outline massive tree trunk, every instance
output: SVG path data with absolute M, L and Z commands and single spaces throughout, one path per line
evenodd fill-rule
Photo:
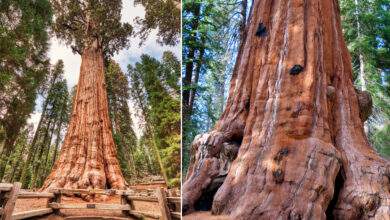
M 109 188 L 122 189 L 127 186 L 118 163 L 116 150 L 112 135 L 110 121 L 108 114 L 108 106 L 104 75 L 103 53 L 100 45 L 96 41 L 85 48 L 82 53 L 82 61 L 76 95 L 73 106 L 71 118 L 59 157 L 55 164 L 51 173 L 45 181 L 42 189 L 55 188 L 88 188 L 102 189 Z
M 213 130 L 196 138 L 192 144 L 190 165 L 188 175 L 183 187 L 183 209 L 185 214 L 198 209 L 211 209 L 214 214 L 225 214 L 235 219 L 389 219 L 390 211 L 389 163 L 380 157 L 369 144 L 364 134 L 360 111 L 363 106 L 359 105 L 359 93 L 353 88 L 351 60 L 342 35 L 339 7 L 336 0 L 255 0 L 246 38 L 242 45 L 233 75 L 226 108 L 222 116 Z

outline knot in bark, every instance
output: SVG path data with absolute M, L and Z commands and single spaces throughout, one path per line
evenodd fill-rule
M 333 99 L 335 95 L 335 87 L 331 86 L 327 86 L 327 91 L 326 92 L 327 96 L 329 99 Z
M 279 184 L 283 183 L 284 179 L 284 173 L 282 169 L 278 168 L 277 170 L 273 171 L 273 174 L 272 172 L 275 181 L 278 185 Z
M 267 35 L 267 30 L 265 25 L 261 22 L 260 22 L 257 29 L 256 34 L 257 37 L 263 37 Z
M 304 68 L 300 65 L 298 64 L 294 65 L 290 70 L 290 74 L 293 75 L 297 75 L 302 72 Z
M 369 118 L 369 117 L 372 113 L 373 102 L 370 93 L 367 91 L 360 91 L 362 90 L 355 89 L 357 96 L 358 100 L 360 117 L 363 123 L 364 122 Z
M 284 157 L 288 155 L 289 151 L 287 148 L 284 148 L 280 150 L 274 158 L 274 161 L 280 162 L 283 158 Z

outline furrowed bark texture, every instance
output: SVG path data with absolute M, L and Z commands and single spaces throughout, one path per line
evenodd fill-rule
M 363 93 L 355 90 L 352 81 L 352 72 L 350 56 L 343 39 L 338 0 L 255 0 L 246 38 L 240 50 L 231 83 L 226 109 L 214 129 L 207 134 L 199 135 L 192 144 L 190 165 L 188 175 L 183 187 L 183 212 L 187 213 L 201 209 L 210 208 L 214 214 L 226 214 L 235 219 L 390 219 L 389 163 L 377 155 L 368 142 L 363 130 L 362 118 L 368 107 L 360 100 Z
M 116 148 L 112 136 L 110 120 L 108 114 L 108 103 L 105 85 L 103 57 L 102 49 L 95 43 L 83 50 L 82 60 L 78 85 L 71 118 L 60 154 L 59 158 L 55 164 L 51 173 L 46 180 L 42 189 L 57 188 L 78 188 L 82 189 L 86 188 L 101 189 L 110 188 L 121 189 L 125 188 L 127 184 L 124 179 L 118 162 Z

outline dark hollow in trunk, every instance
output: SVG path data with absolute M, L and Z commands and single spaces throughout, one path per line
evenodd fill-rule
M 330 202 L 327 208 L 326 213 L 327 220 L 333 220 L 337 219 L 337 216 L 334 216 L 333 211 L 336 207 L 340 194 L 340 192 L 344 185 L 345 177 L 343 176 L 343 172 L 344 172 L 341 168 L 337 176 L 336 177 L 334 188 L 335 188 L 334 192 L 333 197 Z
M 194 210 L 199 211 L 210 211 L 212 207 L 213 200 L 216 193 L 225 180 L 226 176 L 219 176 L 212 180 L 212 181 L 204 191 L 203 191 L 201 196 L 194 205 Z

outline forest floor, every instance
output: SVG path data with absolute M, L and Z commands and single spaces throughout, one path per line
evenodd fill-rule
M 84 218 L 89 216 L 114 217 L 119 217 L 126 218 L 126 216 L 121 213 L 121 211 L 84 209 L 78 210 L 72 209 L 60 210 L 60 215 L 56 215 L 52 214 L 47 216 L 33 219 L 41 220 L 45 219 L 50 220 L 60 220 L 67 219 L 67 217 L 79 216 Z M 46 208 L 48 199 L 42 198 L 26 199 L 17 199 L 15 206 L 14 213 L 45 208 Z M 134 204 L 135 210 L 143 211 L 157 214 L 160 212 L 159 208 L 158 203 L 154 203 L 139 201 L 135 201 Z M 116 204 L 120 204 L 120 196 L 109 196 L 104 198 L 104 200 L 100 199 L 96 199 L 93 203 Z M 69 204 L 73 204 L 92 203 L 84 200 L 80 198 L 74 197 L 69 197 L 63 196 L 60 203 Z M 141 184 L 133 186 L 129 187 L 135 189 L 153 189 L 159 187 L 165 187 L 165 184 Z M 109 218 L 100 218 L 103 219 L 111 219 Z M 127 220 L 132 218 L 127 217 Z
M 211 211 L 196 211 L 198 212 L 194 212 L 188 215 L 183 216 L 182 220 L 198 220 L 202 219 L 213 220 L 230 220 L 232 219 L 227 216 L 221 215 L 213 215 L 212 216 Z

